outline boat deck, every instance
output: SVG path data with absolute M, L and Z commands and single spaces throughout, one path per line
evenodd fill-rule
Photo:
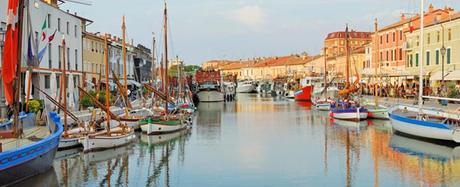
M 424 117 L 424 121 L 427 121 L 435 123 L 441 123 L 445 124 L 450 125 L 460 126 L 460 120 L 446 117 L 439 116 L 427 114 L 424 114 L 423 119 Z M 418 114 L 418 112 L 408 110 L 400 109 L 399 109 L 392 111 L 398 115 L 403 116 L 409 118 L 413 118 L 413 119 L 417 118 Z
M 51 135 L 50 131 L 49 131 L 48 127 L 44 126 L 35 126 L 30 128 L 24 129 L 24 138 L 16 138 L 0 139 L 1 147 L 3 152 L 10 150 L 14 150 L 14 149 L 28 145 L 41 140 Z

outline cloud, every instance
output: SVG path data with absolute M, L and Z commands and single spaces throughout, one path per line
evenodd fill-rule
M 266 22 L 266 14 L 263 9 L 259 6 L 255 5 L 248 5 L 229 11 L 227 14 L 230 19 L 239 23 L 247 26 L 253 28 L 257 28 L 264 25 Z

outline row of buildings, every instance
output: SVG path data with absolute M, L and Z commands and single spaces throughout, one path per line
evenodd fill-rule
M 94 22 L 89 19 L 79 16 L 75 13 L 61 10 L 58 5 L 58 0 L 37 0 L 33 1 L 28 1 L 27 7 L 29 15 L 25 15 L 24 24 L 24 29 L 29 31 L 24 33 L 23 37 L 23 54 L 22 63 L 24 68 L 29 60 L 27 57 L 27 50 L 31 48 L 38 64 L 33 65 L 32 83 L 33 87 L 38 87 L 52 95 L 57 95 L 59 89 L 63 56 L 62 56 L 65 51 L 68 72 L 67 79 L 67 84 L 68 91 L 67 95 L 70 106 L 77 110 L 80 96 L 77 86 L 86 87 L 88 88 L 105 78 L 104 49 L 105 47 L 104 36 L 109 37 L 108 43 L 109 49 L 109 68 L 121 77 L 124 75 L 122 49 L 123 40 L 116 36 L 110 34 L 104 35 L 99 32 L 93 33 L 88 31 L 86 28 Z M 152 59 L 151 50 L 145 46 L 139 45 L 135 46 L 132 41 L 126 43 L 126 48 L 127 76 L 130 84 L 138 84 L 140 82 L 151 79 L 150 72 Z M 0 44 L 1 50 L 3 53 L 4 34 L 6 29 L 7 13 L 7 5 L 8 1 L 4 0 L 0 2 Z M 32 89 L 32 98 L 46 98 L 42 94 Z M 0 103 L 0 108 L 5 108 L 3 99 Z M 63 37 L 65 40 L 65 48 L 63 47 L 62 42 Z M 120 33 L 121 31 L 121 18 L 120 20 Z M 109 78 L 112 78 L 110 73 Z
M 370 32 L 349 31 L 350 71 L 351 76 L 359 74 L 365 82 L 367 78 L 373 77 L 377 73 L 382 75 L 393 83 L 417 82 L 419 73 L 419 61 L 424 57 L 424 79 L 434 87 L 438 87 L 441 79 L 455 83 L 460 81 L 460 52 L 460 26 L 460 13 L 451 8 L 446 7 L 437 9 L 430 5 L 423 15 L 425 27 L 423 45 L 419 40 L 421 15 L 406 16 L 402 14 L 398 21 L 381 27 L 376 19 L 374 23 L 374 30 Z M 340 31 L 327 34 L 324 41 L 324 46 L 319 55 L 292 55 L 281 57 L 256 58 L 248 60 L 230 61 L 214 60 L 203 63 L 203 69 L 219 69 L 222 73 L 236 75 L 238 79 L 272 79 L 285 76 L 296 76 L 319 75 L 324 74 L 325 70 L 330 74 L 340 77 L 345 76 L 346 64 L 346 31 Z M 423 54 L 419 54 L 421 44 L 425 47 Z

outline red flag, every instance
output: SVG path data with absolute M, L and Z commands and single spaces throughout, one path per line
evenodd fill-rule
M 17 23 L 18 19 L 18 12 L 19 0 L 8 0 L 7 28 L 5 38 L 4 49 L 3 54 L 2 76 L 5 90 L 5 97 L 8 104 L 12 104 L 14 96 L 13 93 L 14 92 L 13 87 L 13 81 L 15 77 L 16 72 L 16 68 L 18 61 L 18 55 L 19 33 L 19 28 Z
M 57 30 L 55 30 L 53 34 L 50 36 L 49 37 L 48 42 L 49 42 L 53 41 Z

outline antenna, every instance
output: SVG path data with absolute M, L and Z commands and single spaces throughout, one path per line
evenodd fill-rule
M 64 3 L 67 2 L 79 4 L 83 5 L 92 6 L 92 2 L 84 0 L 58 0 Z

